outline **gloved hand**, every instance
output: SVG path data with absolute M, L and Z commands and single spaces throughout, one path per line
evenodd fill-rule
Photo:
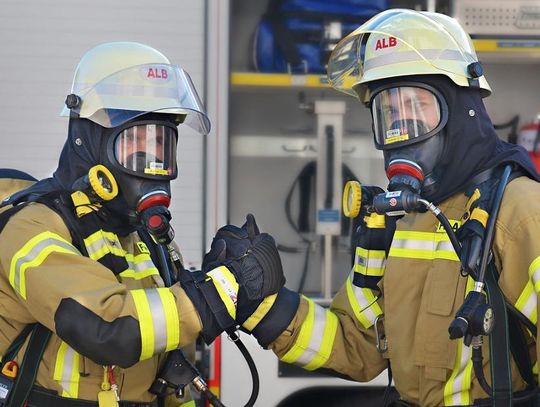
M 288 325 L 294 316 L 299 304 L 299 294 L 284 288 L 285 278 L 283 274 L 281 262 L 274 240 L 270 235 L 260 232 L 253 215 L 249 214 L 246 219 L 246 223 L 240 228 L 232 225 L 225 226 L 218 230 L 212 244 L 211 249 L 205 256 L 203 262 L 203 270 L 212 273 L 218 265 L 224 265 L 232 271 L 239 285 L 237 301 L 236 321 L 243 330 L 254 335 L 263 347 L 267 347 Z
M 211 343 L 217 335 L 224 331 L 230 332 L 235 330 L 237 325 L 245 321 L 269 295 L 277 293 L 285 284 L 280 258 L 273 239 L 269 234 L 260 234 L 253 216 L 249 215 L 246 224 L 241 228 L 230 225 L 221 228 L 214 239 L 211 250 L 204 258 L 202 271 L 192 272 L 182 271 L 179 276 L 181 284 L 200 315 L 203 327 L 202 335 L 207 343 Z
M 227 225 L 219 229 L 213 240 L 211 249 L 205 256 L 203 262 L 203 271 L 208 271 L 220 264 L 226 265 L 233 273 L 238 283 L 249 300 L 260 300 L 278 291 L 285 283 L 281 260 L 273 237 L 266 233 L 260 233 L 253 215 L 247 214 L 246 223 L 240 228 L 233 225 Z

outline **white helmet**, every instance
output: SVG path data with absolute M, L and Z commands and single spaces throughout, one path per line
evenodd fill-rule
M 86 118 L 104 127 L 116 127 L 138 116 L 152 112 L 178 115 L 180 119 L 204 135 L 210 131 L 210 123 L 202 103 L 187 72 L 171 63 L 163 54 L 151 47 L 133 42 L 112 42 L 99 45 L 88 51 L 82 58 L 77 67 L 72 84 L 71 93 L 67 98 L 61 116 Z
M 439 74 L 447 76 L 456 84 L 463 87 L 478 87 L 484 97 L 490 94 L 491 90 L 484 76 L 470 37 L 463 29 L 456 20 L 443 14 L 402 9 L 391 9 L 378 14 L 347 36 L 337 45 L 329 59 L 328 68 L 329 83 L 337 90 L 357 97 L 366 104 L 370 97 L 367 84 L 373 81 L 400 76 Z

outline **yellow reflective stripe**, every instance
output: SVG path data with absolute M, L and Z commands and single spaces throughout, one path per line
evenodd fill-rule
M 325 310 L 326 316 L 326 321 L 324 331 L 322 335 L 322 342 L 316 351 L 317 352 L 313 359 L 310 362 L 303 366 L 304 369 L 309 370 L 314 370 L 319 368 L 323 366 L 328 360 L 330 356 L 333 346 L 335 338 L 337 332 L 338 320 L 337 316 L 329 310 Z
M 384 250 L 368 250 L 364 248 L 360 247 L 356 247 L 355 254 L 355 258 L 354 271 L 364 275 L 371 276 L 383 276 L 384 272 L 384 268 L 386 260 L 386 254 Z
M 237 297 L 239 286 L 231 272 L 224 266 L 220 266 L 207 273 L 211 278 L 216 288 L 221 299 L 226 307 L 229 314 L 233 319 L 236 319 L 236 309 Z
M 524 289 L 518 298 L 516 302 L 515 307 L 533 323 L 536 324 L 537 322 L 537 295 L 534 289 L 533 283 L 529 280 L 526 285 Z
M 292 363 L 296 361 L 301 355 L 309 342 L 312 333 L 314 322 L 314 310 L 315 306 L 313 301 L 304 296 L 301 296 L 308 301 L 308 311 L 306 316 L 301 326 L 299 334 L 295 342 L 291 348 L 281 359 L 284 363 Z
M 533 369 L 532 369 L 534 374 L 538 375 L 538 361 L 536 361 L 533 367 Z
M 454 250 L 447 233 L 418 232 L 416 231 L 396 231 L 393 238 L 392 245 L 389 252 L 389 256 L 395 257 L 430 260 L 439 259 L 443 259 L 455 261 L 460 261 Z
M 444 405 L 448 406 L 471 405 L 471 395 L 470 393 L 472 377 L 472 352 L 471 347 L 465 346 L 462 339 L 457 340 L 457 353 L 453 371 L 444 388 Z M 469 276 L 467 280 L 466 295 L 474 288 L 474 280 Z
M 532 261 L 529 267 L 528 274 L 534 285 L 535 290 L 537 293 L 540 292 L 540 256 L 539 256 Z
M 266 297 L 259 305 L 255 311 L 242 325 L 246 329 L 251 332 L 259 323 L 273 306 L 277 298 L 277 294 L 273 294 Z
M 62 341 L 58 350 L 54 369 L 53 378 L 55 381 L 59 383 L 63 390 L 61 396 L 71 398 L 78 398 L 79 384 L 80 377 L 79 368 L 79 354 L 72 349 L 68 344 Z
M 141 289 L 130 291 L 134 301 L 138 317 L 141 337 L 141 351 L 140 360 L 144 360 L 150 358 L 154 353 L 154 341 L 153 322 L 148 301 L 145 290 Z
M 190 400 L 192 401 L 189 401 L 180 405 L 180 407 L 196 407 L 195 401 L 194 400 Z
M 373 326 L 377 317 L 383 313 L 377 302 L 377 298 L 369 288 L 363 288 L 354 286 L 352 282 L 353 275 L 351 272 L 351 278 L 347 279 L 346 284 L 346 290 L 348 299 L 354 314 L 363 327 L 367 329 Z
M 304 322 L 301 327 L 299 335 L 292 348 L 283 356 L 281 360 L 287 363 L 295 363 L 307 370 L 314 370 L 324 365 L 329 359 L 337 330 L 338 322 L 337 316 L 330 311 L 318 305 L 308 299 L 308 313 Z
M 167 288 L 157 288 L 158 295 L 160 296 L 166 321 L 166 343 L 165 352 L 167 352 L 177 348 L 180 341 L 180 322 L 175 298 L 171 291 Z
M 150 289 L 142 289 L 130 290 L 136 309 L 139 322 L 141 338 L 141 351 L 140 360 L 144 360 L 151 357 L 155 354 L 176 348 L 179 343 L 179 324 L 178 313 L 174 296 L 170 293 L 168 288 L 154 288 Z
M 97 261 L 106 255 L 110 253 L 117 256 L 123 257 L 126 253 L 122 248 L 117 235 L 111 232 L 107 232 L 102 230 L 101 229 L 84 239 L 85 246 L 91 259 Z
M 53 253 L 61 253 L 79 255 L 78 250 L 70 243 L 57 234 L 50 232 L 42 232 L 31 239 L 20 249 L 15 253 L 11 260 L 10 266 L 9 279 L 11 286 L 26 300 L 26 286 L 25 275 L 27 268 L 36 267 L 42 264 L 49 255 Z
M 140 280 L 153 275 L 159 275 L 159 272 L 152 261 L 150 256 L 145 253 L 134 256 L 130 253 L 126 253 L 125 258 L 128 264 L 129 268 L 123 271 L 119 275 L 123 278 L 131 278 L 136 280 Z

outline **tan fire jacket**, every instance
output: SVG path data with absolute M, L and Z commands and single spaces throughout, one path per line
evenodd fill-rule
M 201 328 L 199 316 L 179 284 L 166 289 L 149 255 L 148 249 L 134 234 L 120 239 L 109 233 L 97 233 L 88 244 L 92 247 L 91 258 L 82 256 L 72 244 L 69 231 L 61 218 L 52 210 L 41 204 L 29 204 L 10 219 L 0 237 L 0 354 L 2 354 L 25 325 L 37 322 L 41 323 L 53 332 L 40 365 L 36 382 L 39 386 L 57 391 L 60 396 L 96 401 L 103 378 L 103 365 L 115 360 L 119 361 L 113 369 L 121 400 L 145 402 L 155 399 L 148 391 L 156 375 L 163 352 L 193 343 Z M 115 277 L 112 271 L 95 261 L 105 255 L 123 256 L 130 267 Z M 23 346 L 17 358 L 19 363 L 25 350 Z M 186 401 L 176 401 L 173 405 L 182 405 Z
M 479 385 L 472 368 L 471 349 L 463 344 L 462 340 L 449 340 L 448 328 L 471 286 L 471 278 L 460 277 L 458 259 L 445 232 L 431 213 L 413 213 L 405 216 L 398 221 L 388 258 L 376 252 L 364 253 L 363 261 L 355 265 L 351 277 L 336 295 L 328 311 L 304 298 L 296 315 L 286 331 L 270 346 L 282 360 L 300 365 L 307 369 L 328 368 L 346 375 L 357 381 L 367 381 L 377 376 L 390 362 L 396 387 L 403 399 L 423 407 L 469 405 L 476 399 L 488 397 Z M 540 289 L 540 184 L 524 177 L 511 181 L 507 187 L 496 224 L 494 249 L 497 267 L 501 273 L 499 284 L 508 300 L 533 322 L 537 322 L 537 293 Z M 379 284 L 383 294 L 365 288 L 355 287 L 351 282 L 353 273 L 364 270 L 371 268 L 375 276 L 378 268 L 384 275 Z M 439 205 L 443 212 L 452 222 L 462 220 L 467 200 L 466 196 L 458 194 Z M 382 354 L 377 351 L 374 329 L 375 318 L 384 316 L 383 322 L 377 326 L 385 332 L 388 349 Z M 512 369 L 514 390 L 524 389 L 525 385 L 514 364 Z M 490 381 L 488 344 L 483 346 L 486 378 Z M 533 364 L 536 360 L 533 338 L 529 338 Z

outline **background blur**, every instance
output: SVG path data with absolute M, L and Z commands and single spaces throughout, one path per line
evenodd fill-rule
M 540 103 L 540 0 L 441 0 L 437 1 L 401 0 L 271 0 L 283 12 L 276 17 L 292 34 L 293 44 L 305 44 L 301 65 L 287 64 L 275 36 L 275 28 L 263 17 L 270 7 L 270 0 L 96 0 L 89 2 L 74 0 L 2 0 L 0 15 L 0 120 L 1 126 L 0 167 L 17 168 L 40 178 L 52 175 L 67 133 L 67 119 L 59 117 L 76 65 L 83 54 L 98 43 L 113 41 L 136 41 L 153 46 L 188 71 L 206 105 L 213 128 L 206 138 L 181 127 L 179 146 L 179 178 L 173 184 L 173 224 L 187 265 L 197 269 L 216 229 L 226 223 L 243 224 L 247 212 L 254 213 L 261 229 L 274 235 L 280 247 L 289 285 L 325 302 L 338 289 L 350 271 L 350 232 L 353 226 L 340 217 L 342 181 L 354 177 L 366 184 L 386 185 L 381 154 L 372 147 L 370 114 L 358 101 L 327 88 L 324 75 L 324 56 L 351 26 L 358 26 L 380 8 L 401 7 L 442 12 L 456 17 L 473 38 L 493 94 L 484 101 L 495 124 L 514 122 L 513 142 L 536 144 Z M 274 377 L 286 375 L 268 352 L 260 362 L 274 376 L 264 379 L 260 405 L 274 405 L 295 390 L 315 383 L 309 380 L 279 382 L 280 391 L 275 391 Z M 358 14 L 356 22 L 349 12 L 340 18 L 295 14 L 295 22 L 287 14 L 287 7 L 320 6 L 344 10 L 351 6 Z M 222 374 L 222 396 L 234 406 L 247 401 L 249 389 L 227 391 L 227 376 Z M 246 369 L 235 370 L 235 377 L 249 382 Z M 224 351 L 223 371 L 234 362 Z M 333 129 L 331 149 L 324 129 L 329 126 Z M 513 128 L 500 129 L 501 138 L 507 139 Z M 326 378 L 317 385 L 336 384 Z M 310 52 L 317 64 L 307 63 Z

